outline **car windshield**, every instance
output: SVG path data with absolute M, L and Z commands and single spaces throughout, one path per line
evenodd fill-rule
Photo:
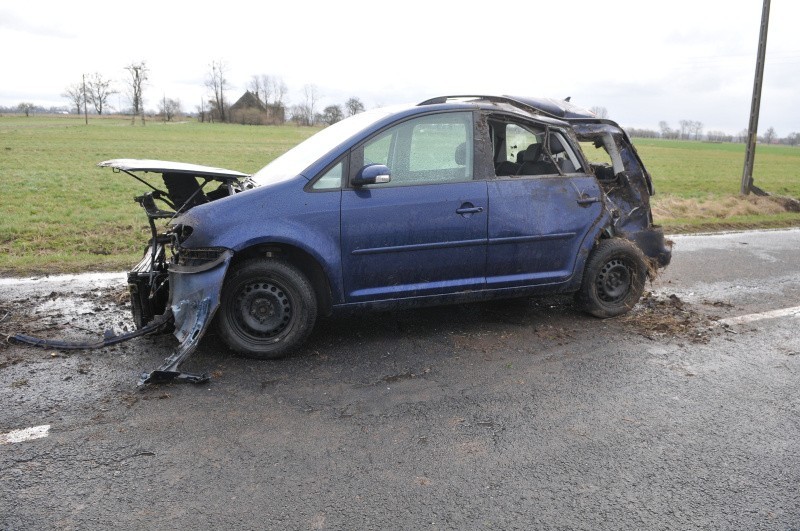
M 384 118 L 408 106 L 393 106 L 380 108 L 360 113 L 332 125 L 322 130 L 277 158 L 253 175 L 252 179 L 257 186 L 272 184 L 288 180 L 298 175 L 314 162 L 351 136 Z

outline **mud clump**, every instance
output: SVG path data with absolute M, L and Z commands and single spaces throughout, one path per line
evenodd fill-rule
M 699 312 L 690 304 L 685 302 L 674 294 L 667 295 L 650 292 L 646 292 L 640 301 L 632 311 L 621 317 L 620 321 L 637 333 L 646 338 L 654 341 L 668 339 L 674 339 L 687 340 L 694 343 L 708 343 L 718 328 L 714 326 L 716 319 Z
M 29 335 L 37 337 L 58 338 L 77 334 L 101 336 L 107 330 L 116 328 L 126 331 L 133 328 L 130 318 L 130 298 L 125 285 L 72 292 L 52 291 L 37 295 L 0 301 L 0 352 L 10 347 L 10 337 L 17 334 Z M 18 360 L 0 359 L 0 368 L 16 363 Z

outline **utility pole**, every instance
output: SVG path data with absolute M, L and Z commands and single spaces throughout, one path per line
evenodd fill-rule
M 748 130 L 748 137 L 744 167 L 740 191 L 741 195 L 748 195 L 751 191 L 759 195 L 767 195 L 764 191 L 753 185 L 753 172 L 759 115 L 766 49 L 770 6 L 770 0 L 764 0 L 762 12 L 758 51 Z
M 86 91 L 85 74 L 82 74 L 83 96 L 84 112 L 85 120 L 85 124 L 88 125 L 88 119 L 87 102 Z

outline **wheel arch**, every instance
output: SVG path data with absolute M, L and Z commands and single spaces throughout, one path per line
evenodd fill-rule
M 564 291 L 569 292 L 576 292 L 581 289 L 586 266 L 589 259 L 592 253 L 603 240 L 616 237 L 614 230 L 612 218 L 605 210 L 595 223 L 591 230 L 585 236 L 575 258 L 574 270 L 571 278 L 569 282 L 569 288 Z

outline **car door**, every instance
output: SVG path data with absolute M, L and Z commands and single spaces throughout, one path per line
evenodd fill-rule
M 407 120 L 383 130 L 351 151 L 350 183 L 363 167 L 376 164 L 385 165 L 390 173 L 390 182 L 345 187 L 342 196 L 341 219 L 343 279 L 348 303 L 447 294 L 483 288 L 485 283 L 488 208 L 487 185 L 484 179 L 474 179 L 473 162 L 473 116 L 471 112 L 451 112 L 424 115 Z
M 488 223 L 487 288 L 506 288 L 558 283 L 568 280 L 574 272 L 579 251 L 586 236 L 602 213 L 602 193 L 596 179 L 582 170 L 582 162 L 564 133 L 541 124 L 523 122 L 513 123 L 506 120 L 492 125 L 493 143 L 507 146 L 508 153 L 495 154 L 495 164 L 512 159 L 516 174 L 508 176 L 509 171 L 503 171 L 488 183 L 489 202 L 491 206 Z

